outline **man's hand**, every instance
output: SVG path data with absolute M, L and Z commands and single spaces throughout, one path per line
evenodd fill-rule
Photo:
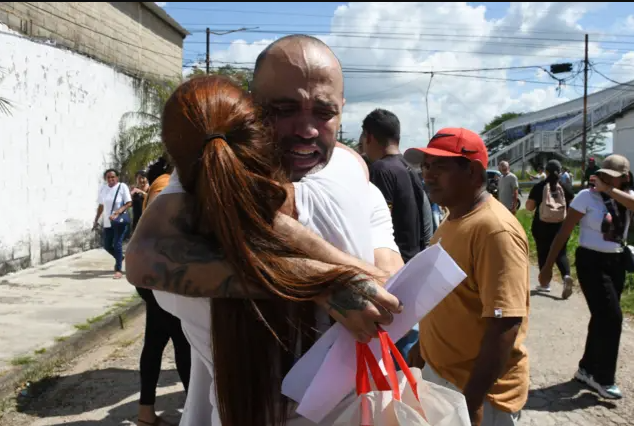
M 315 301 L 321 306 L 326 309 L 335 320 L 340 323 L 361 343 L 367 343 L 373 338 L 378 337 L 378 325 L 390 325 L 393 320 L 393 315 L 401 312 L 403 308 L 402 303 L 395 297 L 382 288 L 380 284 L 369 277 L 363 275 L 356 284 L 342 288 L 320 297 Z
M 509 359 L 519 330 L 523 321 L 523 317 L 507 317 L 503 318 L 487 318 L 487 327 L 480 346 L 480 350 L 475 362 L 468 382 L 463 391 L 466 401 L 472 425 L 478 426 L 482 423 L 483 407 L 488 393 L 496 381 L 501 377 Z
M 110 221 L 115 221 L 118 217 L 119 216 L 118 212 L 114 212 L 113 214 L 109 216 Z
M 548 267 L 548 265 L 544 265 L 546 266 L 540 271 L 538 278 L 539 282 L 542 287 L 548 287 L 550 284 L 552 280 L 552 266 Z

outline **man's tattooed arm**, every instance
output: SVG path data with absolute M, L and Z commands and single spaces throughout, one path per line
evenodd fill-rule
M 268 291 L 252 283 L 245 283 L 239 280 L 233 267 L 226 259 L 219 244 L 212 239 L 204 238 L 194 234 L 190 215 L 191 207 L 187 205 L 185 194 L 159 196 L 145 211 L 126 252 L 127 278 L 133 285 L 193 297 L 232 298 L 268 298 L 272 296 Z M 286 235 L 302 239 L 303 249 L 314 254 L 318 260 L 294 259 L 299 273 L 306 271 L 313 273 L 327 272 L 333 268 L 333 264 L 350 264 L 361 267 L 363 262 L 335 249 L 297 223 L 289 219 L 276 223 Z M 317 302 L 328 309 L 336 309 L 342 316 L 349 311 L 363 311 L 376 293 L 374 281 L 360 280 L 354 291 L 347 288 L 329 294 L 327 303 Z M 370 265 L 367 272 L 371 275 L 377 270 Z
M 269 293 L 252 284 L 244 284 L 238 280 L 232 266 L 225 258 L 218 244 L 213 241 L 193 234 L 185 195 L 169 195 L 160 196 L 146 209 L 126 251 L 126 274 L 129 282 L 136 286 L 194 297 L 229 298 L 266 298 L 271 297 Z

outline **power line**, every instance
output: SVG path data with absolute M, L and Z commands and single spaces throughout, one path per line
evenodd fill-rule
M 486 76 L 463 74 L 457 74 L 450 71 L 434 71 L 433 73 L 438 76 L 447 77 L 452 77 L 472 79 L 495 83 L 517 82 L 521 83 L 530 84 L 551 86 L 557 84 L 562 84 L 561 80 L 553 81 L 544 81 L 523 79 Z M 346 78 L 351 79 L 362 79 L 366 78 L 377 79 L 381 77 L 373 77 L 359 76 L 354 73 L 350 76 L 344 67 L 343 71 Z M 412 74 L 431 74 L 431 71 L 411 71 L 405 73 Z M 583 85 L 577 84 L 571 84 L 566 81 L 563 81 L 566 87 L 583 87 Z M 235 69 L 247 71 L 252 71 L 252 68 L 236 66 L 233 68 Z M 589 89 L 594 89 L 603 90 L 607 87 L 592 86 L 588 86 Z M 233 65 L 234 63 L 215 61 L 218 63 L 223 63 L 226 65 Z M 198 66 L 192 65 L 190 66 L 184 66 L 184 68 L 193 68 Z M 240 65 L 240 63 L 235 63 L 236 65 Z M 577 77 L 577 74 L 571 77 Z M 219 70 L 218 66 L 215 70 Z
M 465 41 L 469 41 L 478 42 L 472 39 L 497 39 L 527 41 L 538 41 L 559 42 L 576 43 L 583 44 L 585 40 L 581 39 L 542 37 L 527 37 L 492 35 L 484 35 L 470 34 L 462 35 L 458 34 L 434 33 L 426 33 L 416 32 L 412 33 L 392 32 L 366 32 L 344 31 L 334 31 L 331 29 L 320 31 L 303 31 L 302 34 L 336 36 L 341 37 L 383 39 L 390 40 L 411 40 L 412 38 L 421 39 L 424 37 L 429 37 L 435 40 L 439 37 L 451 37 L 469 39 Z M 272 34 L 287 35 L 296 34 L 298 31 L 275 29 L 277 30 L 257 30 L 248 32 L 260 34 Z M 599 43 L 604 43 L 632 45 L 634 41 L 629 42 L 625 41 L 600 41 Z M 204 32 L 204 29 L 190 29 L 189 31 L 195 33 Z M 540 45 L 529 45 L 532 46 L 542 46 Z M 445 40 L 448 41 L 456 41 L 454 40 Z
M 232 13 L 258 15 L 266 15 L 289 16 L 313 18 L 317 18 L 332 19 L 338 17 L 333 14 L 311 14 L 287 12 L 276 12 L 260 10 L 243 10 L 235 9 L 213 8 L 195 8 L 179 6 L 175 7 L 168 4 L 164 9 L 175 10 L 188 10 L 202 12 L 209 12 Z M 568 31 L 529 31 L 528 33 L 564 34 L 579 34 L 578 32 Z M 592 35 L 623 36 L 624 37 L 634 37 L 634 35 L 611 33 L 588 33 Z M 412 21 L 410 20 L 382 19 L 382 23 L 388 22 L 403 23 Z M 352 21 L 361 21 L 365 23 L 368 19 L 359 17 L 361 18 L 348 18 Z M 510 28 L 517 31 L 517 26 L 499 26 L 495 29 L 503 27 Z M 541 10 L 547 13 L 551 8 Z M 420 20 L 419 23 L 427 22 L 431 21 Z M 256 25 L 260 26 L 265 24 L 247 24 L 250 25 Z M 477 26 L 471 26 L 473 28 L 482 28 Z M 187 24 L 190 25 L 201 25 L 199 24 Z M 236 24 L 240 26 L 245 24 Z M 432 22 L 437 23 L 437 20 Z M 462 26 L 468 28 L 469 26 Z
M 477 55 L 510 56 L 539 57 L 545 58 L 543 57 L 562 59 L 575 58 L 570 56 L 535 54 L 523 54 L 515 52 L 511 53 L 489 52 L 484 52 L 476 50 L 472 51 L 463 51 L 439 49 L 402 48 L 390 47 L 377 47 L 355 46 L 345 46 L 329 45 L 330 48 L 337 49 L 371 50 L 386 51 L 398 51 L 444 53 L 459 53 Z M 210 44 L 221 45 L 233 45 L 233 42 L 213 42 Z M 268 42 L 262 43 L 251 43 L 251 46 L 260 46 L 264 47 L 268 45 Z M 189 44 L 204 44 L 205 42 L 190 41 Z
M 634 87 L 634 84 L 626 83 L 619 82 L 612 79 L 608 77 L 604 74 L 597 70 L 596 69 L 592 64 L 591 66 L 592 68 L 594 72 L 595 72 L 602 77 L 607 80 L 611 82 L 621 86 Z
M 440 39 L 437 37 L 461 37 L 457 35 L 427 34 L 417 35 L 413 34 L 407 37 L 391 37 L 381 36 L 380 33 L 361 33 L 356 35 L 332 32 L 325 32 L 319 33 L 307 31 L 303 33 L 315 36 L 332 36 L 342 38 L 369 40 L 416 41 L 434 41 L 438 43 L 452 43 L 454 42 L 479 44 L 479 47 L 497 46 L 517 47 L 541 49 L 554 49 L 565 50 L 582 54 L 583 50 L 583 45 L 578 47 L 553 44 L 544 44 L 514 43 L 502 41 L 481 41 L 469 36 L 462 36 L 468 38 L 467 40 Z M 256 30 L 246 32 L 254 34 L 287 35 L 297 34 L 297 32 L 287 31 L 276 31 Z M 603 46 L 605 50 L 623 53 L 629 53 L 632 49 Z M 496 36 L 488 38 L 501 39 L 507 39 L 530 40 L 521 38 Z M 570 43 L 573 42 L 583 42 L 576 40 L 562 40 L 559 41 Z M 612 42 L 633 45 L 634 42 Z M 196 33 L 205 31 L 193 30 L 189 31 Z M 374 49 L 383 49 L 380 47 L 374 47 Z M 558 41 L 554 38 L 553 41 Z

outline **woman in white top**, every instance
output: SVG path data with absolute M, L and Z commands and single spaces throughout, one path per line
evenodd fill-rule
M 579 368 L 575 375 L 576 379 L 585 383 L 599 392 L 602 397 L 613 399 L 622 399 L 622 394 L 615 382 L 615 378 L 623 318 L 620 303 L 626 273 L 624 260 L 623 245 L 627 238 L 631 215 L 634 210 L 634 193 L 630 189 L 630 163 L 624 156 L 612 155 L 605 159 L 594 180 L 595 187 L 581 191 L 572 202 L 563 226 L 552 244 L 547 261 L 541 271 L 539 279 L 541 285 L 547 285 L 552 277 L 552 270 L 556 257 L 576 225 L 580 226 L 579 247 L 576 254 L 576 268 L 581 288 L 588 304 L 591 316 L 584 354 L 579 364 Z
M 124 183 L 119 182 L 119 175 L 117 171 L 113 169 L 108 169 L 104 174 L 104 179 L 106 183 L 100 190 L 98 198 L 98 207 L 93 225 L 93 229 L 97 228 L 99 219 L 104 211 L 103 220 L 103 245 L 105 250 L 114 257 L 115 261 L 114 272 L 114 279 L 122 279 L 123 241 L 130 224 L 129 217 L 126 212 L 132 206 L 132 201 L 129 187 Z
M 259 119 L 257 110 L 248 94 L 229 79 L 209 76 L 190 80 L 181 85 L 166 103 L 163 115 L 162 140 L 176 167 L 183 188 L 190 195 L 192 216 L 190 225 L 206 244 L 217 247 L 236 272 L 237 277 L 228 276 L 211 301 L 211 346 L 213 361 L 216 410 L 223 425 L 274 426 L 285 424 L 289 416 L 289 401 L 281 397 L 281 381 L 297 357 L 312 344 L 317 326 L 316 304 L 323 305 L 335 318 L 366 309 L 366 301 L 386 297 L 386 302 L 373 317 L 376 322 L 389 322 L 390 312 L 400 312 L 399 303 L 356 267 L 339 266 L 318 272 L 297 269 L 292 264 L 291 259 L 304 258 L 308 262 L 310 248 L 303 250 L 289 241 L 274 225 L 281 211 L 304 220 L 305 211 L 296 211 L 294 201 L 312 188 L 296 189 L 287 181 L 269 134 Z M 180 280 L 180 270 L 168 279 Z

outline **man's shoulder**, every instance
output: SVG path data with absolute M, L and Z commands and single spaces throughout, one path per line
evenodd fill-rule
M 472 225 L 472 229 L 476 235 L 480 239 L 484 242 L 488 240 L 489 236 L 501 233 L 507 233 L 528 244 L 528 240 L 525 231 L 515 216 L 502 204 L 497 200 L 491 197 L 475 217 Z
M 376 161 L 371 164 L 370 171 L 372 173 L 379 173 L 391 175 L 396 176 L 405 176 L 409 173 L 408 166 L 397 156 L 390 156 Z

